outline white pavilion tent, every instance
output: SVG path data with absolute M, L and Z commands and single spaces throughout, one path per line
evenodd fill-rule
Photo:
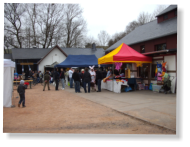
M 11 107 L 12 105 L 12 98 L 13 86 L 14 74 L 15 62 L 14 62 L 9 59 L 4 59 L 4 79 L 3 94 L 3 107 Z

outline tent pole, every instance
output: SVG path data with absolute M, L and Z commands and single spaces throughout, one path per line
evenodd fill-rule
M 13 105 L 12 103 L 11 108 L 14 108 L 15 106 L 14 91 L 13 86 L 13 81 L 12 83 L 12 99 Z M 11 82 L 13 78 L 14 79 L 13 77 L 12 79 L 13 74 L 12 76 L 12 67 L 10 68 L 11 72 Z
M 112 65 L 112 77 L 114 74 L 114 62 Z M 114 79 L 112 79 L 112 89 L 114 93 Z

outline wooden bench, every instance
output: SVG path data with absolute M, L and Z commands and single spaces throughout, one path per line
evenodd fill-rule
M 30 84 L 30 90 L 31 88 L 31 83 L 34 81 L 32 80 L 24 80 L 24 82 L 29 82 Z M 13 81 L 13 83 L 20 83 L 20 81 Z

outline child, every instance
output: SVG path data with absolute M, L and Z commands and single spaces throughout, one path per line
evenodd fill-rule
M 20 96 L 20 100 L 18 104 L 18 107 L 20 107 L 21 102 L 22 104 L 23 109 L 25 106 L 26 108 L 25 103 L 25 91 L 24 80 L 22 80 L 21 79 L 20 84 L 17 89 L 17 93 L 18 92 Z

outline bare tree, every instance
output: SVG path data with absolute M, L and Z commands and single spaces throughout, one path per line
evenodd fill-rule
M 21 19 L 25 11 L 25 9 L 22 4 L 16 3 L 5 3 L 4 6 L 4 15 L 5 21 L 4 28 L 7 33 L 12 36 L 14 36 L 14 41 L 9 42 L 11 46 L 15 47 L 16 48 L 22 48 L 22 42 L 21 29 L 22 23 Z
M 98 34 L 98 38 L 101 46 L 107 46 L 108 42 L 109 42 L 110 36 L 106 31 L 103 30 L 99 32 L 101 33 Z
M 27 13 L 29 17 L 29 21 L 28 26 L 30 26 L 32 31 L 31 32 L 30 37 L 32 38 L 31 45 L 33 46 L 37 46 L 37 38 L 36 40 L 37 36 L 37 32 L 36 34 L 37 28 L 37 20 L 38 14 L 37 14 L 38 12 L 37 11 L 38 7 L 42 4 L 38 4 L 34 3 L 33 4 L 29 3 L 30 4 L 26 4 L 27 12 Z
M 65 10 L 65 31 L 66 35 L 64 39 L 64 46 L 69 47 L 73 47 L 73 46 L 77 47 L 82 45 L 80 44 L 84 38 L 84 36 L 86 32 L 86 22 L 83 18 L 82 15 L 83 11 L 79 4 L 67 4 Z
M 39 34 L 40 38 L 39 42 L 35 41 L 40 44 L 41 44 L 43 48 L 47 48 L 50 47 L 53 41 L 55 36 L 59 36 L 58 35 L 60 32 L 62 20 L 64 15 L 63 13 L 64 5 L 62 4 L 44 4 L 40 6 L 37 11 L 38 11 L 38 15 L 39 17 L 37 21 L 38 24 L 40 29 L 39 30 Z
M 98 41 L 92 36 L 87 36 L 85 39 L 85 47 L 88 48 L 92 48 L 92 44 L 95 43 L 97 47 L 99 45 Z
M 149 13 L 141 12 L 138 17 L 137 21 L 139 25 L 142 25 L 151 21 L 155 19 L 154 18 L 153 15 Z
M 140 25 L 137 21 L 133 21 L 129 23 L 126 27 L 126 34 L 128 34 L 132 31 L 137 27 Z
M 155 20 L 156 19 L 156 15 L 157 15 L 162 12 L 162 11 L 168 7 L 168 5 L 158 5 L 157 7 L 152 14 L 152 16 Z

